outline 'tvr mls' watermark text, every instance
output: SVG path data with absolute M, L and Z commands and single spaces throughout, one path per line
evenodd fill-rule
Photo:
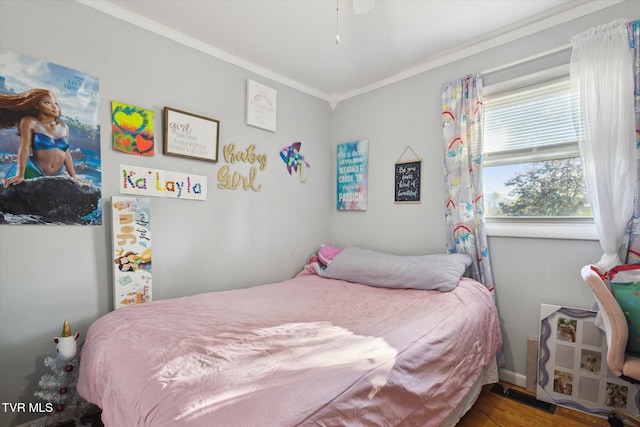
M 8 413 L 52 413 L 55 409 L 54 404 L 50 402 L 31 402 L 27 403 L 23 402 L 10 403 L 6 402 L 2 402 L 2 408 L 3 412 Z

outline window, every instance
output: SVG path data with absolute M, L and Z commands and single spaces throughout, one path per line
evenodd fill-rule
M 484 158 L 483 179 L 486 218 L 509 219 L 567 220 L 592 217 L 583 178 L 582 164 L 571 112 L 570 85 L 568 76 L 534 85 L 498 93 L 485 92 L 484 145 Z

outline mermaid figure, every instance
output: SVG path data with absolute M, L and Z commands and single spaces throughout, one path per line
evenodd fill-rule
M 2 182 L 3 187 L 20 184 L 26 179 L 47 176 L 62 175 L 65 169 L 71 178 L 79 182 L 84 182 L 77 178 L 69 148 L 69 129 L 67 125 L 59 120 L 61 113 L 60 105 L 55 97 L 48 89 L 32 89 L 18 94 L 0 94 L 0 129 L 18 126 L 18 133 L 21 137 L 18 152 L 17 161 L 8 171 Z

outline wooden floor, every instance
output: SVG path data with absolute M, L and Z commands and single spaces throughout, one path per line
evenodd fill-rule
M 472 408 L 458 423 L 456 427 L 535 427 L 539 426 L 544 427 L 548 426 L 579 427 L 610 426 L 606 419 L 589 415 L 584 413 L 557 406 L 554 414 L 550 414 L 544 411 L 491 392 L 491 385 L 487 385 L 483 389 L 478 399 Z M 524 389 L 507 383 L 501 383 L 505 388 L 509 388 L 535 396 Z

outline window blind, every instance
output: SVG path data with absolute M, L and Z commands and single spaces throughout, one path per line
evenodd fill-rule
M 576 134 L 572 119 L 571 104 L 570 82 L 567 77 L 527 88 L 491 96 L 485 99 L 484 138 L 484 152 L 486 166 L 523 161 L 535 161 L 579 156 L 579 151 Z

